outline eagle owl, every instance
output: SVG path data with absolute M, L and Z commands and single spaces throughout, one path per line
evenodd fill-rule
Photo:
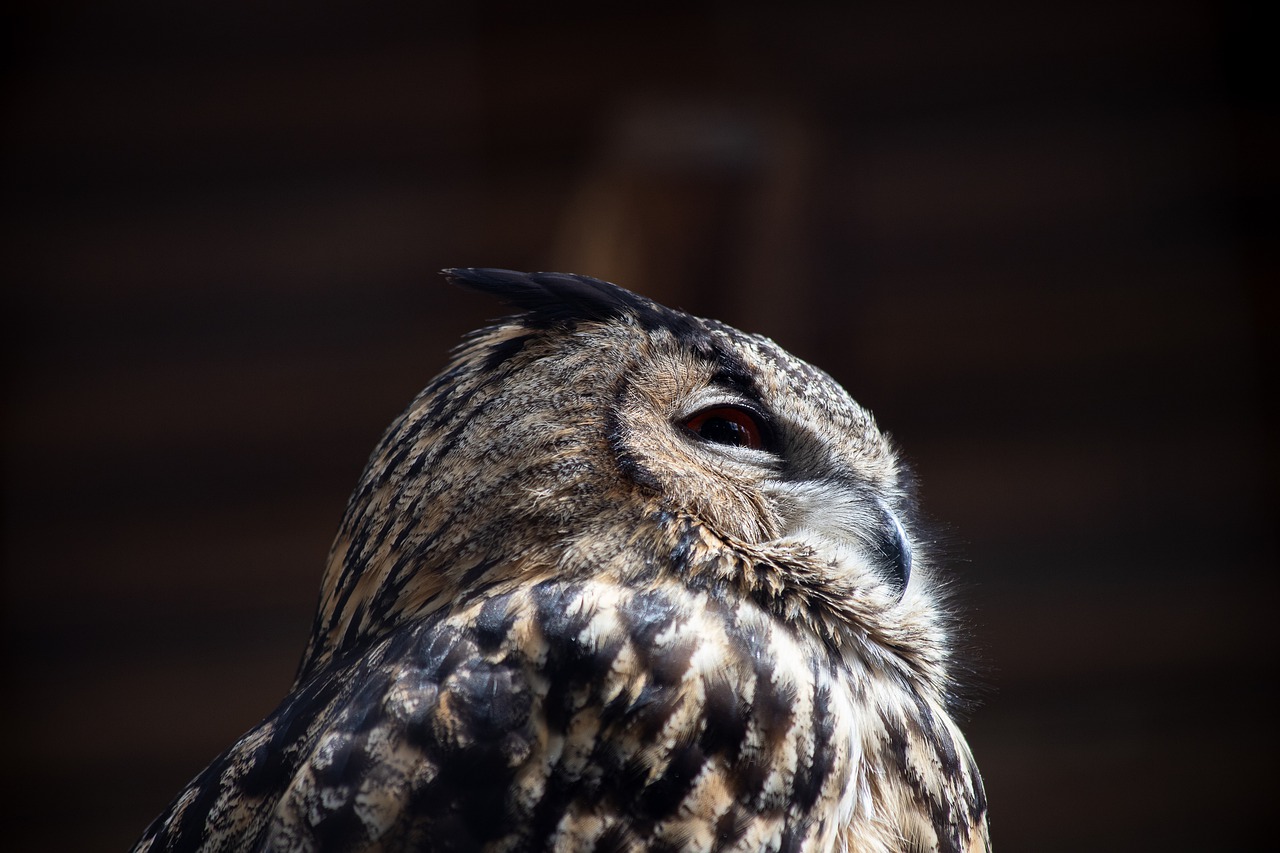
M 949 712 L 954 668 L 939 587 L 919 548 L 907 475 L 875 421 L 833 379 L 761 337 L 667 308 L 609 283 L 577 275 L 466 269 L 446 272 L 452 282 L 497 296 L 520 313 L 466 337 L 447 365 L 384 434 L 352 495 L 325 571 L 317 617 L 292 691 L 279 707 L 198 775 L 146 832 L 136 850 L 835 851 L 988 851 L 984 789 L 969 749 Z

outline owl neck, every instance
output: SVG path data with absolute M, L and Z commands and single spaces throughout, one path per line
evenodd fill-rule
M 605 570 L 632 589 L 659 583 L 674 583 L 692 591 L 727 601 L 750 601 L 796 636 L 803 636 L 824 653 L 830 668 L 871 670 L 945 707 L 950 688 L 946 652 L 945 623 L 941 614 L 921 604 L 906 626 L 897 623 L 901 614 L 889 612 L 888 607 L 915 607 L 916 601 L 892 602 L 868 594 L 802 546 L 769 544 L 751 545 L 722 536 L 698 519 L 666 507 L 657 498 L 646 505 L 638 518 L 626 521 L 624 530 L 650 531 L 643 536 L 589 532 L 567 548 L 558 570 L 593 577 Z M 602 560 L 600 541 L 624 542 L 628 544 Z
M 297 676 L 301 682 L 346 650 L 361 647 L 405 622 L 439 613 L 492 591 L 547 578 L 567 579 L 612 576 L 632 589 L 659 583 L 672 583 L 716 596 L 750 600 L 794 633 L 810 636 L 834 666 L 865 665 L 940 698 L 945 692 L 946 670 L 935 651 L 944 643 L 920 631 L 901 637 L 861 593 L 802 550 L 741 543 L 718 533 L 699 520 L 667 505 L 659 494 L 624 502 L 611 495 L 578 490 L 557 500 L 541 495 L 502 500 L 481 493 L 478 504 L 504 507 L 501 512 L 478 515 L 459 510 L 485 486 L 442 476 L 418 479 L 413 472 L 365 482 L 353 497 L 328 562 L 312 636 Z M 381 471 L 403 471 L 403 465 L 386 465 L 383 461 L 403 440 L 387 443 L 374 458 Z M 524 531 L 562 530 L 559 537 L 523 536 Z M 572 518 L 556 517 L 556 506 L 572 506 Z M 604 479 L 587 470 L 582 480 Z

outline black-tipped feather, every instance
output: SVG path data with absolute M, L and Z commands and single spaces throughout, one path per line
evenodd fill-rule
M 511 305 L 529 312 L 547 322 L 561 322 L 586 319 L 609 320 L 625 314 L 637 314 L 658 309 L 656 304 L 613 284 L 590 277 L 565 273 L 541 272 L 528 273 L 502 269 L 482 268 L 464 268 L 443 270 L 450 283 L 491 294 Z
M 701 349 L 705 349 L 708 338 L 706 326 L 695 317 L 666 307 L 611 283 L 583 275 L 551 272 L 525 272 L 488 268 L 452 268 L 442 272 L 452 284 L 493 295 L 504 302 L 527 312 L 524 322 L 533 327 L 547 327 L 587 320 L 606 321 L 626 316 L 633 317 L 644 329 L 666 328 L 679 338 Z

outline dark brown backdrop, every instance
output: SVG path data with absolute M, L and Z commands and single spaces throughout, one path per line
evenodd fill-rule
M 441 266 L 478 265 L 583 271 L 770 336 L 835 373 L 899 440 L 921 477 L 925 509 L 938 520 L 988 665 L 986 700 L 966 726 L 989 786 L 997 851 L 1243 850 L 1275 805 L 1273 711 L 1262 699 L 1274 676 L 1274 331 L 1275 256 L 1263 252 L 1276 169 L 1259 20 L 1210 2 L 785 4 L 704 3 L 578 4 L 578 8 L 468 0 L 439 4 L 132 2 L 23 4 L 8 14 L 5 491 L 5 838 L 46 849 L 123 849 L 191 775 L 283 696 L 304 641 L 327 548 L 349 490 L 382 428 L 439 367 L 460 334 L 502 310 L 439 282 Z

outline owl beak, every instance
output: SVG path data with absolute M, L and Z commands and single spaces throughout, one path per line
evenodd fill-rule
M 883 515 L 883 522 L 880 532 L 880 553 L 887 557 L 893 577 L 898 581 L 900 588 L 904 591 L 910 580 L 913 560 L 913 551 L 910 540 L 898 516 L 886 506 L 882 505 Z
M 897 514 L 880 498 L 870 494 L 865 487 L 830 481 L 809 481 L 801 483 L 788 483 L 783 486 L 778 504 L 785 523 L 783 538 L 803 542 L 837 565 L 869 567 L 896 591 L 898 598 L 905 592 L 912 573 L 913 551 L 909 537 Z

